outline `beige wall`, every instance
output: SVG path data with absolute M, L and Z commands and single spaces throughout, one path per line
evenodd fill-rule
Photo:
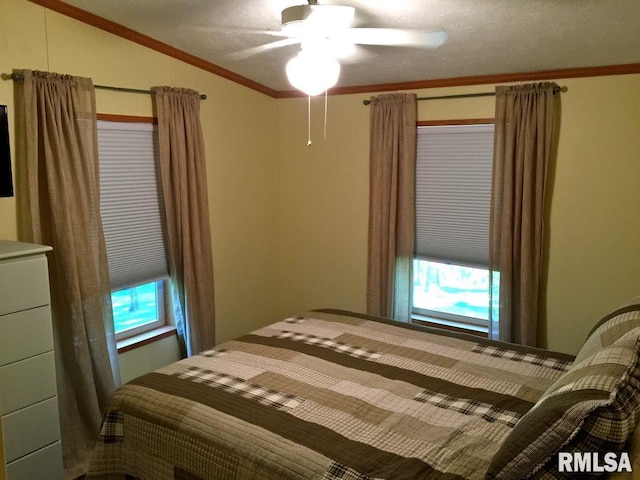
M 541 340 L 551 349 L 575 353 L 591 327 L 599 317 L 640 292 L 640 74 L 578 79 L 559 79 L 558 83 L 569 88 L 561 97 L 562 115 L 559 135 L 558 160 L 550 190 L 548 283 L 544 293 L 546 305 Z M 321 100 L 313 104 L 313 145 L 306 148 L 306 102 L 302 99 L 279 100 L 276 104 L 278 181 L 278 231 L 280 295 L 279 304 L 282 315 L 302 309 L 324 307 L 360 310 L 365 309 L 368 188 L 368 108 L 361 104 L 367 94 L 329 97 L 328 140 L 322 141 Z M 493 117 L 494 98 L 483 98 L 419 102 L 419 120 L 439 120 Z M 472 87 L 446 88 L 417 91 L 419 97 L 492 91 L 493 84 Z
M 303 309 L 330 307 L 364 311 L 367 245 L 368 203 L 368 109 L 361 104 L 361 97 L 355 96 L 330 97 L 327 125 L 327 140 L 323 139 L 323 99 L 316 97 L 312 103 L 312 145 L 307 147 L 307 104 L 305 99 L 283 99 L 277 101 L 277 146 L 278 192 L 279 304 L 282 314 L 290 314 Z
M 139 376 L 160 368 L 180 358 L 180 353 L 175 337 L 168 337 L 145 346 L 141 348 L 137 348 L 120 354 L 119 358 L 121 378 L 123 384 L 128 382 Z
M 275 320 L 277 301 L 276 286 L 272 280 L 277 261 L 272 252 L 276 250 L 276 202 L 274 158 L 275 130 L 273 119 L 274 99 L 171 58 L 43 8 L 24 0 L 5 0 L 0 17 L 0 62 L 5 73 L 14 68 L 39 69 L 90 77 L 98 84 L 147 89 L 155 85 L 167 85 L 193 88 L 208 95 L 208 100 L 202 102 L 201 118 L 205 137 L 216 289 L 216 330 L 218 341 L 224 341 Z M 152 116 L 151 96 L 96 90 L 98 113 Z M 0 238 L 17 239 L 17 229 L 14 199 L 0 199 Z M 0 81 L 0 104 L 7 104 L 10 112 L 10 130 L 13 134 L 13 81 Z M 142 355 L 156 358 L 147 362 L 156 366 L 175 359 L 174 349 L 157 347 Z M 130 354 L 121 357 L 124 378 L 140 369 L 134 360 L 129 366 Z

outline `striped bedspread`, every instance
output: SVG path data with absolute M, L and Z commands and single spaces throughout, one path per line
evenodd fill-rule
M 497 448 L 518 420 L 571 364 L 571 357 L 528 349 L 433 329 L 424 329 L 348 312 L 326 310 L 310 312 L 284 320 L 134 380 L 117 391 L 111 402 L 89 470 L 88 479 L 138 478 L 148 480 L 183 479 L 363 480 L 368 479 L 482 479 Z

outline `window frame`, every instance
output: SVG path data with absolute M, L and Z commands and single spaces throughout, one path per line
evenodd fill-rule
M 115 292 L 151 283 L 156 283 L 157 315 L 158 318 L 154 321 L 135 327 L 123 330 L 115 334 L 115 316 L 112 309 L 112 313 L 114 320 L 114 331 L 116 342 L 120 342 L 124 340 L 129 340 L 134 337 L 146 334 L 167 327 L 174 327 L 168 306 L 169 299 L 168 295 L 170 287 L 168 275 L 156 279 L 110 291 L 111 296 Z M 133 124 L 138 123 L 157 125 L 157 118 L 153 117 L 149 117 L 125 115 L 103 114 L 97 113 L 97 120 L 109 122 L 131 123 Z
M 460 315 L 434 310 L 423 309 L 412 306 L 412 316 L 421 317 L 428 319 L 432 319 L 443 320 L 447 322 L 451 322 L 456 324 L 469 325 L 480 327 L 488 327 L 489 321 L 479 318 Z
M 472 333 L 477 333 L 478 326 L 483 331 L 488 331 L 491 320 L 461 315 L 435 310 L 419 308 L 414 306 L 413 287 L 411 293 L 411 321 L 417 323 L 429 322 L 434 319 L 436 324 L 441 321 L 455 329 L 467 329 Z M 420 127 L 437 126 L 466 126 L 495 124 L 495 118 L 479 118 L 477 119 L 458 119 L 434 121 L 418 121 L 416 125 L 416 132 Z M 447 263 L 455 266 L 485 269 L 490 276 L 491 274 L 489 266 L 479 265 L 470 265 L 443 259 L 431 259 L 420 256 L 414 254 L 412 260 L 430 261 L 440 263 Z M 491 312 L 491 305 L 488 304 L 489 312 Z

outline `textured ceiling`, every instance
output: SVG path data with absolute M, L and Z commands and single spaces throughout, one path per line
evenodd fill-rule
M 409 28 L 447 31 L 449 38 L 443 46 L 433 50 L 401 47 L 359 46 L 353 55 L 341 60 L 342 72 L 337 86 L 342 87 L 560 69 L 640 63 L 640 0 L 320 0 L 320 4 L 338 4 L 356 7 L 355 26 Z M 278 91 L 293 90 L 284 73 L 286 62 L 299 51 L 299 46 L 291 45 L 257 54 L 245 59 L 233 59 L 232 53 L 280 39 L 254 30 L 279 31 L 281 9 L 306 2 L 298 0 L 64 0 L 69 4 L 149 36 Z

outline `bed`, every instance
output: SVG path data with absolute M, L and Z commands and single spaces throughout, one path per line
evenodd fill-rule
M 360 314 L 336 310 L 316 310 L 288 318 L 141 377 L 119 388 L 109 404 L 87 477 L 91 479 L 336 480 L 416 479 L 553 478 L 558 475 L 557 452 L 603 451 L 620 453 L 627 449 L 638 420 L 639 392 L 638 340 L 640 329 L 640 297 L 605 317 L 593 330 L 577 357 L 440 330 L 409 325 Z

